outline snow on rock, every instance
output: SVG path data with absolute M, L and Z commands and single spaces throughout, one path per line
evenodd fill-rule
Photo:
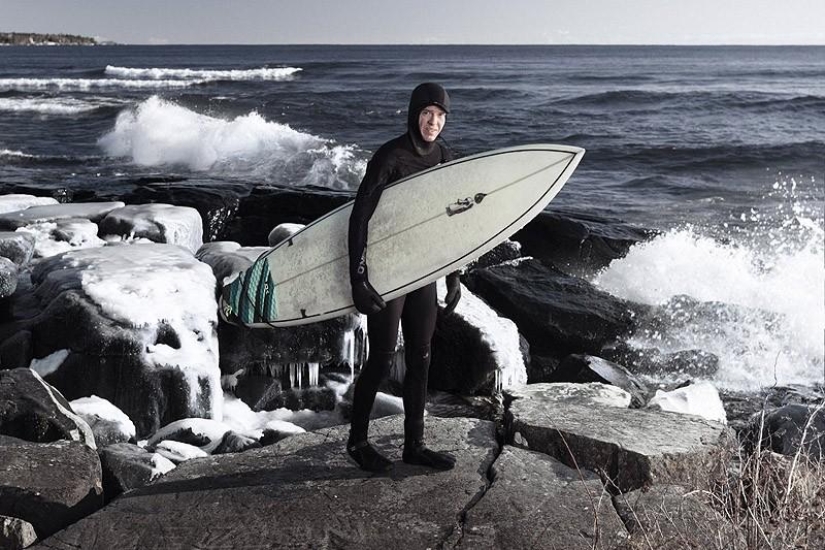
M 593 383 L 545 383 L 531 384 L 505 391 L 512 399 L 524 399 L 547 400 L 557 403 L 571 403 L 584 406 L 605 406 L 623 408 L 628 408 L 631 401 L 631 395 L 626 391 L 615 386 L 595 382 Z
M 144 238 L 154 242 L 182 245 L 194 254 L 203 244 L 203 221 L 198 211 L 191 207 L 157 203 L 138 205 L 130 205 L 111 211 L 100 223 L 100 235 L 118 235 L 133 238 Z
M 71 218 L 52 221 L 35 222 L 17 229 L 17 232 L 32 235 L 35 241 L 34 250 L 34 258 L 42 258 L 52 256 L 74 249 L 93 248 L 105 245 L 105 241 L 98 237 L 98 225 L 87 219 L 80 219 Z
M 527 372 L 521 347 L 521 340 L 515 323 L 500 316 L 483 301 L 462 285 L 461 298 L 453 314 L 440 319 L 433 341 L 433 365 L 430 371 L 431 386 L 436 389 L 473 394 L 483 387 L 498 391 L 504 388 L 516 387 L 527 383 Z M 442 279 L 437 282 L 438 297 L 443 302 L 446 292 L 446 282 Z
M 290 223 L 283 223 L 278 225 L 269 233 L 267 241 L 270 247 L 273 247 L 284 240 L 286 240 L 297 232 L 306 226 L 302 224 Z
M 39 359 L 61 349 L 71 350 L 56 371 L 48 375 L 49 381 L 71 398 L 97 395 L 109 400 L 133 419 L 139 436 L 144 436 L 155 431 L 162 425 L 181 418 L 198 417 L 220 418 L 222 402 L 216 329 L 218 308 L 214 297 L 215 281 L 210 268 L 180 246 L 164 244 L 134 244 L 71 251 L 39 261 L 32 272 L 34 294 L 42 309 L 38 314 L 21 321 L 21 328 L 31 331 L 34 356 Z
M 62 204 L 54 203 L 40 205 L 0 214 L 0 229 L 12 230 L 33 224 L 47 222 L 54 222 L 58 220 L 74 219 L 86 219 L 96 223 L 113 210 L 124 207 L 125 203 L 117 201 L 109 202 L 71 203 Z
M 218 446 L 224 436 L 230 429 L 225 423 L 211 419 L 195 418 L 188 418 L 175 421 L 163 427 L 150 437 L 147 443 L 147 447 L 152 448 L 164 441 L 175 441 L 195 446 L 209 453 Z
M 702 381 L 670 391 L 657 390 L 655 394 L 648 404 L 648 408 L 693 415 L 722 423 L 727 425 L 727 419 L 725 410 L 717 389 L 710 382 Z
M 34 253 L 35 239 L 33 235 L 25 232 L 18 232 L 0 231 L 0 257 L 6 258 L 20 266 L 28 265 Z
M 5 298 L 12 295 L 16 291 L 18 282 L 19 270 L 17 264 L 4 257 L 0 257 L 0 298 Z
M 188 460 L 196 458 L 204 458 L 210 456 L 207 452 L 195 446 L 188 444 L 170 440 L 166 440 L 159 443 L 155 448 L 155 452 L 177 465 Z
M 217 241 L 204 244 L 197 252 L 196 256 L 199 260 L 211 266 L 217 280 L 224 286 L 228 278 L 248 268 L 262 254 L 270 250 L 270 247 L 242 247 L 239 243 L 232 241 Z
M 0 196 L 0 214 L 4 214 L 27 209 L 34 206 L 57 205 L 58 201 L 51 197 L 37 197 L 32 195 L 22 194 L 8 194 Z
M 100 446 L 133 440 L 136 436 L 136 428 L 131 419 L 122 411 L 106 399 L 94 395 L 77 399 L 70 402 L 73 410 L 90 425 L 97 441 Z

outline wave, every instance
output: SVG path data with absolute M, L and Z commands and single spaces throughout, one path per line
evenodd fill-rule
M 162 80 L 174 79 L 203 81 L 226 80 L 234 81 L 255 80 L 285 80 L 289 79 L 302 70 L 301 68 L 289 67 L 227 70 L 190 69 L 186 68 L 179 69 L 171 68 L 135 68 L 114 66 L 108 65 L 103 72 L 107 75 L 123 79 L 139 79 Z
M 24 158 L 29 159 L 38 158 L 34 155 L 28 154 L 21 151 L 16 150 L 4 149 L 0 149 L 0 158 L 4 157 L 17 158 Z
M 60 78 L 0 78 L 0 90 L 7 89 L 45 89 L 78 90 L 82 91 L 99 88 L 135 88 L 139 89 L 152 88 L 183 88 L 210 82 L 206 80 L 139 80 L 117 79 L 82 79 Z
M 615 261 L 594 279 L 598 286 L 622 298 L 660 307 L 656 321 L 638 332 L 630 343 L 640 348 L 657 348 L 666 352 L 699 349 L 715 354 L 721 361 L 714 381 L 721 387 L 746 390 L 777 384 L 809 384 L 821 382 L 825 352 L 821 329 L 825 326 L 825 266 L 822 261 L 825 250 L 825 224 L 820 207 L 805 207 L 792 200 L 790 207 L 776 209 L 779 215 L 753 227 L 746 233 L 731 231 L 721 238 L 711 238 L 692 226 L 674 229 L 647 242 L 634 246 L 624 258 Z
M 136 164 L 144 166 L 181 165 L 195 171 L 208 171 L 229 177 L 289 185 L 318 185 L 332 188 L 351 189 L 365 171 L 365 162 L 356 158 L 356 147 L 349 145 L 339 145 L 317 136 L 295 130 L 287 125 L 265 120 L 257 111 L 228 120 L 198 113 L 154 95 L 133 108 L 119 113 L 113 129 L 97 141 L 108 156 L 129 158 Z
M 71 98 L 0 98 L 0 112 L 32 112 L 51 115 L 73 115 L 93 111 L 103 107 L 111 106 L 121 104 L 110 101 L 87 101 Z

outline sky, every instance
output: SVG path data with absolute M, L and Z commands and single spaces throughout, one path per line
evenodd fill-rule
M 0 32 L 32 32 L 77 34 L 127 44 L 686 44 L 825 45 L 825 0 L 366 0 L 0 0 Z

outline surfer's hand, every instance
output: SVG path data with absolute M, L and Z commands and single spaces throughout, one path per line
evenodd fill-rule
M 352 281 L 352 295 L 355 307 L 360 312 L 367 315 L 376 313 L 386 307 L 386 303 L 372 286 L 367 279 L 356 281 Z
M 457 271 L 447 275 L 446 280 L 447 292 L 445 298 L 445 304 L 444 314 L 447 315 L 451 314 L 455 309 L 461 297 L 461 287 L 460 283 L 459 272 Z

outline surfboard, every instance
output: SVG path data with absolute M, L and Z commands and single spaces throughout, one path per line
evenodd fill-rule
M 541 212 L 562 188 L 581 160 L 585 150 L 577 147 L 546 144 L 536 144 L 500 149 L 466 157 L 428 169 L 386 186 L 369 224 L 366 257 L 372 286 L 387 301 L 422 287 L 452 272 L 489 251 L 515 233 Z M 284 327 L 318 322 L 356 311 L 352 301 L 349 276 L 348 227 L 353 201 L 323 216 L 261 255 L 250 267 L 225 284 L 220 301 L 221 316 L 227 321 L 251 327 Z

